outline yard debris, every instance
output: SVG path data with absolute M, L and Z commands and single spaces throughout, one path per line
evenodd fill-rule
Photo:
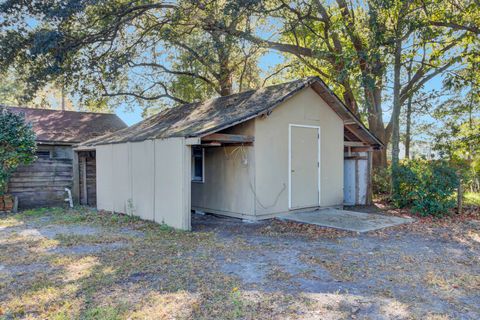
M 478 295 L 480 285 L 478 257 L 480 253 L 480 231 L 476 222 L 471 220 L 459 221 L 446 224 L 425 220 L 408 225 L 365 234 L 360 234 L 298 223 L 275 220 L 252 224 L 206 216 L 194 220 L 194 232 L 180 232 L 149 222 L 125 216 L 77 208 L 73 210 L 47 209 L 0 217 L 0 318 L 59 319 L 213 319 L 285 319 L 394 318 L 398 319 L 427 318 L 435 314 L 450 318 L 480 318 Z
M 332 228 L 318 226 L 316 225 L 276 219 L 274 219 L 271 224 L 263 228 L 261 232 L 265 234 L 283 234 L 300 235 L 311 238 L 315 239 L 322 238 L 327 238 L 331 239 L 355 235 L 358 233 L 354 232 L 344 231 Z

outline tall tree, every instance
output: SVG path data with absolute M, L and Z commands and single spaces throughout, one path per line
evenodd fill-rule
M 31 96 L 44 84 L 62 78 L 67 89 L 77 92 L 82 104 L 92 107 L 113 105 L 133 99 L 146 105 L 169 105 L 188 102 L 216 95 L 225 95 L 257 85 L 259 73 L 255 66 L 261 50 L 244 40 L 215 31 L 204 32 L 199 22 L 209 19 L 231 28 L 253 28 L 248 19 L 248 12 L 237 10 L 226 1 L 201 1 L 193 3 L 186 1 L 171 2 L 163 1 L 130 1 L 114 0 L 94 1 L 52 0 L 27 2 L 19 0 L 9 0 L 0 6 L 4 30 L 0 36 L 0 44 L 5 49 L 0 55 L 0 66 L 13 66 L 23 74 L 29 86 L 27 91 Z M 31 22 L 33 16 L 35 23 Z
M 431 79 L 447 70 L 460 60 L 462 53 L 456 52 L 452 53 L 466 35 L 463 31 L 456 36 L 445 30 L 435 30 L 428 24 L 424 24 L 422 11 L 423 3 L 412 0 L 401 1 L 382 1 L 384 13 L 392 26 L 391 34 L 393 46 L 392 54 L 393 58 L 393 104 L 391 120 L 392 128 L 392 183 L 394 194 L 398 187 L 396 171 L 399 163 L 400 123 L 401 107 Z M 405 72 L 407 80 L 402 83 L 402 76 Z M 405 47 L 409 47 L 408 52 Z
M 452 96 L 439 105 L 434 111 L 433 115 L 441 124 L 436 135 L 437 147 L 443 151 L 450 157 L 456 154 L 471 160 L 472 155 L 476 154 L 480 156 L 478 149 L 480 145 L 480 127 L 478 122 L 480 118 L 480 74 L 471 71 L 480 69 L 480 59 L 477 57 L 470 57 L 464 68 L 447 76 L 444 82 L 444 88 L 453 92 Z M 449 143 L 453 140 L 459 140 L 455 143 Z M 460 132 L 462 137 L 457 137 Z M 443 126 L 444 130 L 441 130 Z
M 54 84 L 49 84 L 36 92 L 34 96 L 25 96 L 26 84 L 21 80 L 19 75 L 13 70 L 9 70 L 0 74 L 0 105 L 18 106 L 34 108 L 55 109 L 62 109 L 62 102 L 66 110 L 73 110 L 73 104 L 69 96 L 63 95 L 61 88 Z
M 404 129 L 402 136 L 405 149 L 405 158 L 410 159 L 411 157 L 411 149 L 415 142 L 415 137 L 417 136 L 428 135 L 428 133 L 433 124 L 429 116 L 441 99 L 446 95 L 435 90 L 428 90 L 424 89 L 415 94 L 408 97 L 402 109 L 402 113 L 400 117 L 400 128 Z M 407 78 L 408 76 L 408 69 L 407 71 Z
M 404 55 L 402 47 L 406 45 L 410 36 L 419 28 L 433 25 L 426 15 L 439 3 L 427 2 L 428 8 L 423 7 L 424 3 L 417 1 L 369 0 L 359 3 L 342 0 L 330 2 L 320 0 L 304 1 L 289 1 L 276 0 L 267 3 L 263 2 L 252 9 L 264 15 L 274 18 L 281 26 L 277 38 L 253 33 L 246 30 L 226 28 L 218 25 L 210 25 L 211 28 L 223 29 L 226 33 L 236 35 L 259 45 L 293 55 L 312 74 L 320 75 L 336 88 L 337 92 L 354 112 L 366 115 L 370 129 L 385 143 L 389 143 L 393 131 L 398 129 L 397 120 L 399 116 L 398 110 L 406 99 L 436 75 L 447 69 L 453 62 L 442 63 L 444 57 L 449 55 L 451 50 L 455 48 L 455 43 L 462 34 L 448 34 L 452 37 L 451 42 L 445 42 L 444 27 L 429 28 L 431 33 L 420 58 L 420 66 L 415 67 L 415 73 L 407 84 L 400 83 Z M 384 124 L 384 97 L 387 86 L 394 87 L 394 104 L 391 118 Z M 374 159 L 377 165 L 386 165 L 386 150 Z M 439 39 L 441 46 L 433 46 Z M 391 65 L 393 70 L 388 70 Z

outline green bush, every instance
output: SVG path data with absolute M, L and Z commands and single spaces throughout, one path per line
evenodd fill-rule
M 379 167 L 381 168 L 374 168 L 373 170 L 372 181 L 372 190 L 374 195 L 377 196 L 383 196 L 390 195 L 391 189 L 391 185 L 390 168 L 388 167 L 382 168 L 384 167 Z
M 456 169 L 456 171 L 460 173 L 462 178 L 462 184 L 465 191 L 476 192 L 480 192 L 480 156 L 476 156 L 470 160 L 457 157 L 449 160 L 449 164 Z
M 0 196 L 7 191 L 8 181 L 11 175 L 19 165 L 30 163 L 35 160 L 35 153 L 36 149 L 35 136 L 30 124 L 26 123 L 23 115 L 10 112 L 8 109 L 0 108 Z
M 400 207 L 410 206 L 414 212 L 424 216 L 429 215 L 442 216 L 455 206 L 454 194 L 458 185 L 458 178 L 455 169 L 451 167 L 444 162 L 440 161 L 410 160 L 401 163 L 397 169 L 391 174 L 395 174 L 398 180 L 398 190 L 392 195 L 392 199 L 395 204 Z

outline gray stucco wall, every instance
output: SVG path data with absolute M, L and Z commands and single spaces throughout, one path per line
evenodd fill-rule
M 225 133 L 253 135 L 255 139 L 254 145 L 249 147 L 211 147 L 205 149 L 205 183 L 192 182 L 192 208 L 202 211 L 252 219 L 265 218 L 289 211 L 288 202 L 289 183 L 288 178 L 288 146 L 289 124 L 294 124 L 320 126 L 321 135 L 320 152 L 320 206 L 338 206 L 343 204 L 343 121 L 312 89 L 307 88 L 279 106 L 268 116 L 257 118 L 225 130 Z
M 255 165 L 254 148 L 251 146 L 232 146 L 230 147 L 209 147 L 205 148 L 205 163 L 204 182 L 192 182 L 191 188 L 192 192 L 192 208 L 198 210 L 206 212 L 228 215 L 236 217 L 250 218 L 254 218 L 254 188 L 255 182 L 254 171 Z M 226 130 L 225 133 L 235 134 L 254 135 L 254 119 Z
M 255 159 L 256 203 L 255 211 L 257 217 L 272 215 L 288 211 L 288 161 L 289 157 L 288 148 L 289 124 L 320 126 L 321 135 L 320 148 L 321 159 L 320 164 L 320 206 L 331 206 L 342 205 L 343 201 L 343 122 L 337 114 L 311 89 L 307 88 L 279 106 L 268 117 L 255 118 Z

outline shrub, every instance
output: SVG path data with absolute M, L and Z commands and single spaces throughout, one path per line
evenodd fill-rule
M 0 196 L 7 191 L 8 181 L 11 175 L 20 164 L 27 164 L 35 160 L 35 154 L 36 148 L 35 139 L 35 135 L 30 125 L 25 122 L 25 117 L 21 114 L 15 114 L 4 108 L 0 108 Z
M 456 169 L 456 171 L 460 173 L 462 178 L 462 184 L 465 191 L 468 190 L 471 192 L 480 192 L 480 157 L 475 155 L 471 160 L 455 157 L 449 161 L 450 165 Z
M 446 213 L 455 206 L 454 194 L 458 185 L 458 178 L 455 169 L 440 161 L 411 160 L 401 163 L 397 169 L 391 173 L 397 175 L 399 185 L 396 194 L 392 195 L 392 199 L 396 205 L 401 207 L 410 206 L 413 211 L 421 215 L 433 215 L 440 216 Z
M 372 182 L 372 190 L 374 195 L 379 196 L 385 196 L 390 194 L 391 190 L 391 185 L 390 168 L 386 167 L 385 168 L 381 167 L 377 168 L 373 168 Z

